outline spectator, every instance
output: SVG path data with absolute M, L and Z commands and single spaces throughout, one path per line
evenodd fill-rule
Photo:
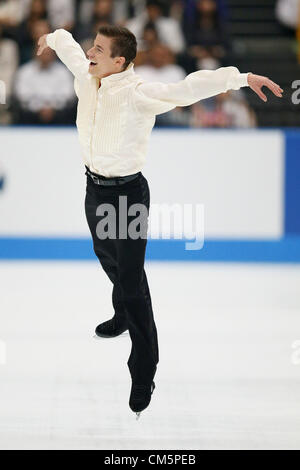
M 299 4 L 299 0 L 277 0 L 276 6 L 275 8 L 275 12 L 277 19 L 281 22 L 283 26 L 293 31 L 297 28 L 299 20 L 300 8 Z
M 76 108 L 73 77 L 69 71 L 60 63 L 56 59 L 55 52 L 49 48 L 41 55 L 36 57 L 28 63 L 21 66 L 17 73 L 14 85 L 14 94 L 18 108 L 17 119 L 18 123 L 41 124 L 73 124 L 75 120 L 74 112 Z
M 31 34 L 33 45 L 32 49 L 31 50 L 31 54 L 30 59 L 31 59 L 34 53 L 36 43 L 41 36 L 50 32 L 50 28 L 49 23 L 45 20 L 38 20 L 33 23 L 32 27 Z
M 229 48 L 228 42 L 215 0 L 196 0 L 193 4 L 195 7 L 194 13 L 187 24 L 185 22 L 185 27 L 187 43 L 187 48 L 186 53 L 178 55 L 178 63 L 184 67 L 187 73 L 200 69 L 216 69 L 221 65 L 225 65 L 226 54 Z
M 2 35 L 3 29 L 0 23 L 0 81 L 4 83 L 5 89 L 5 102 L 1 102 L 0 109 L 0 124 L 10 124 L 12 117 L 10 111 L 9 112 L 11 94 L 12 90 L 14 75 L 17 69 L 19 60 L 17 44 L 12 40 L 3 38 Z
M 176 20 L 181 24 L 182 24 L 183 20 L 184 8 L 185 4 L 185 0 L 173 0 L 169 8 L 169 16 L 170 16 Z
M 114 24 L 125 24 L 129 16 L 130 6 L 131 2 L 128 0 L 114 0 L 110 2 L 104 2 L 101 6 L 96 6 L 97 0 L 77 0 L 78 7 L 77 8 L 77 18 L 78 28 L 76 31 L 84 27 L 86 32 L 86 28 L 93 22 L 93 16 L 96 10 L 101 13 L 102 17 L 104 10 L 109 10 L 109 19 L 105 18 L 106 19 L 100 18 L 101 21 L 105 21 Z M 135 0 L 134 4 L 135 3 L 139 4 L 144 3 L 139 0 Z
M 144 65 L 148 62 L 148 58 L 149 54 L 148 53 L 159 41 L 158 33 L 154 23 L 150 21 L 145 26 L 141 42 L 141 46 L 137 53 L 136 57 L 134 61 L 136 67 L 139 66 Z
M 195 16 L 197 0 L 182 0 L 183 6 L 182 21 L 184 28 L 185 34 L 187 30 L 187 29 L 193 20 L 194 15 Z M 216 1 L 218 12 L 222 21 L 226 20 L 228 17 L 228 10 L 227 1 L 225 0 L 216 0 Z
M 257 124 L 255 115 L 245 100 L 239 93 L 237 98 L 234 91 L 230 90 L 228 92 L 220 94 L 214 97 L 199 101 L 199 102 L 192 105 L 191 109 L 192 117 L 190 121 L 191 127 L 202 127 L 225 128 L 248 128 L 255 127 Z
M 19 61 L 17 44 L 13 40 L 2 38 L 2 28 L 0 24 L 0 80 L 5 83 L 6 91 L 6 99 L 10 97 L 12 89 L 13 82 L 13 78 L 18 66 Z
M 160 42 L 159 39 L 159 34 L 154 22 L 150 21 L 145 25 L 145 26 L 141 37 L 139 50 L 146 50 L 146 51 L 151 49 L 153 45 Z
M 88 24 L 91 20 L 92 17 L 95 0 L 77 0 L 76 25 L 76 27 L 80 25 L 80 26 Z
M 144 65 L 135 68 L 137 74 L 145 81 L 169 83 L 176 82 L 184 79 L 186 75 L 185 70 L 175 63 L 175 57 L 173 52 L 165 45 L 157 43 L 151 49 L 148 53 L 148 63 Z M 160 115 L 156 116 L 156 126 L 166 126 L 170 125 L 183 126 L 187 126 L 189 119 L 189 109 L 178 107 L 168 112 Z
M 126 21 L 130 18 L 138 16 L 144 12 L 147 3 L 146 0 L 114 0 L 114 18 L 115 22 L 120 23 L 125 26 Z M 164 16 L 169 16 L 169 12 L 173 12 L 173 6 L 175 6 L 174 11 L 174 18 L 177 19 L 178 14 L 177 10 L 181 7 L 181 11 L 182 9 L 181 5 L 185 0 L 161 0 L 161 4 Z
M 143 46 L 142 38 L 145 26 L 150 21 L 152 21 L 157 29 L 160 41 L 165 44 L 176 54 L 177 54 L 183 51 L 185 46 L 185 40 L 179 22 L 172 18 L 163 17 L 163 7 L 160 0 L 148 0 L 146 8 L 140 15 L 130 20 L 126 23 L 126 27 L 136 35 L 138 42 L 138 49 L 142 48 Z
M 35 42 L 33 34 L 35 27 L 36 22 L 42 20 L 47 21 L 47 11 L 46 4 L 45 0 L 32 0 L 29 6 L 28 15 L 22 22 L 19 27 L 17 31 L 17 41 L 19 46 L 20 56 L 20 65 L 28 61 L 32 58 L 33 52 L 35 46 Z
M 113 24 L 113 0 L 94 0 L 92 13 L 88 19 L 86 18 L 84 22 L 80 22 L 77 27 L 75 33 L 77 40 L 81 42 L 81 45 L 86 48 L 91 41 L 93 41 L 97 33 L 97 31 L 102 24 Z M 82 42 L 82 41 L 85 41 L 85 47 Z
M 32 57 L 32 51 L 34 47 L 34 44 L 32 36 L 32 29 L 36 21 L 44 19 L 48 21 L 52 30 L 62 28 L 70 31 L 74 27 L 75 9 L 74 0 L 24 0 L 23 9 L 25 13 L 24 18 L 17 31 L 17 39 L 19 44 L 21 55 L 21 63 L 24 63 Z M 25 46 L 26 51 L 22 52 Z
M 141 76 L 144 80 L 151 81 L 160 81 L 165 83 L 176 82 L 185 78 L 186 75 L 184 69 L 175 63 L 175 58 L 173 53 L 167 46 L 158 43 L 154 45 L 148 53 L 148 64 L 141 66 L 135 68 L 137 74 Z
M 75 9 L 74 0 L 47 0 L 47 7 L 49 20 L 51 27 L 53 30 L 61 28 L 71 31 L 74 27 L 75 15 Z
M 121 24 L 119 25 L 125 26 L 126 23 L 128 19 L 138 14 L 139 9 L 142 10 L 144 9 L 144 1 L 142 0 L 115 0 L 114 3 L 114 23 Z
M 214 47 L 202 47 L 198 45 L 193 45 L 188 50 L 190 55 L 196 60 L 195 65 L 197 70 L 214 70 L 221 66 L 220 59 L 219 61 L 218 55 L 219 55 Z
M 22 8 L 22 4 L 21 0 L 0 0 L 0 25 L 10 28 L 16 27 L 22 20 L 24 11 Z
M 227 40 L 223 24 L 220 18 L 217 6 L 215 0 L 197 0 L 196 5 L 196 11 L 192 21 L 188 26 L 186 34 L 188 45 L 207 47 L 219 47 L 216 50 L 214 55 L 219 55 L 220 58 L 225 54 L 224 46 L 226 46 Z

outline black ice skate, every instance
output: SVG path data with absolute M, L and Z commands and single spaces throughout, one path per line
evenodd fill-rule
M 139 419 L 141 413 L 149 404 L 151 400 L 151 396 L 155 388 L 155 383 L 153 380 L 150 387 L 145 385 L 134 385 L 132 384 L 130 396 L 129 403 L 130 408 L 136 413 L 136 419 Z
M 103 338 L 111 338 L 119 336 L 128 336 L 128 327 L 126 323 L 121 323 L 117 321 L 116 320 L 114 316 L 113 318 L 98 325 L 95 330 L 95 337 L 96 339 L 100 337 Z

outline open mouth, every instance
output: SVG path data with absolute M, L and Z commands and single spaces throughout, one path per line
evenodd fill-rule
M 92 67 L 96 65 L 97 65 L 97 63 L 92 61 L 90 62 L 90 66 L 92 66 Z

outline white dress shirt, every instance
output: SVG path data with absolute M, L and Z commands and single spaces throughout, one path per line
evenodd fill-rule
M 44 68 L 41 67 L 37 58 L 22 65 L 17 72 L 14 84 L 15 94 L 23 108 L 32 112 L 37 112 L 46 107 L 51 107 L 57 110 L 63 109 L 69 103 L 76 98 L 74 93 L 73 78 L 69 71 L 60 63 L 54 61 Z
M 144 167 L 150 135 L 155 122 L 155 115 L 169 111 L 177 106 L 188 106 L 200 100 L 232 89 L 237 90 L 244 86 L 248 86 L 247 73 L 240 73 L 236 66 L 222 67 L 216 70 L 204 70 L 193 72 L 177 83 L 145 82 L 134 70 L 134 64 L 130 63 L 125 71 L 109 75 L 101 79 L 101 87 L 99 88 L 100 79 L 89 74 L 89 61 L 79 44 L 75 41 L 70 33 L 61 28 L 47 35 L 47 43 L 75 76 L 74 83 L 75 91 L 78 98 L 77 118 L 76 122 L 84 162 L 93 172 L 108 177 L 129 175 L 141 171 Z
M 161 67 L 155 67 L 151 65 L 140 65 L 135 68 L 136 72 L 142 79 L 146 81 L 151 82 L 159 81 L 165 83 L 170 83 L 177 82 L 184 79 L 186 76 L 185 70 L 180 66 L 176 64 L 168 64 Z
M 0 7 L 0 20 L 9 18 L 8 19 L 18 24 L 21 22 L 24 17 L 24 13 L 22 7 L 22 1 L 24 0 L 6 0 L 5 2 L 1 2 Z
M 14 78 L 18 65 L 19 59 L 19 55 L 18 48 L 16 42 L 10 39 L 4 39 L 0 38 L 0 81 L 4 82 L 6 87 L 6 91 L 7 99 L 11 94 Z
M 63 26 L 74 22 L 75 16 L 75 5 L 73 0 L 47 0 L 47 8 L 49 21 L 53 29 L 63 28 Z
M 185 45 L 185 41 L 184 37 L 179 21 L 175 20 L 176 19 L 169 17 L 161 16 L 154 21 L 155 26 L 157 29 L 160 42 L 166 45 L 176 54 L 184 51 Z M 127 21 L 126 26 L 136 37 L 138 41 L 138 50 L 143 49 L 143 43 L 142 38 L 144 29 L 149 20 L 149 16 L 146 10 L 141 13 L 141 14 Z
M 275 8 L 275 13 L 279 21 L 283 23 L 287 27 L 296 29 L 298 25 L 299 21 L 299 17 L 300 9 L 299 0 L 277 0 Z

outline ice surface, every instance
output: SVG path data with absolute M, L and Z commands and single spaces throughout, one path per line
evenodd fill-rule
M 127 361 L 131 348 L 130 337 L 94 341 L 94 326 L 112 316 L 111 284 L 97 262 L 2 262 L 0 266 L 1 301 L 0 320 L 0 339 L 6 347 L 6 364 L 0 364 L 0 449 L 259 449 L 300 448 L 300 366 L 295 349 L 300 336 L 300 267 L 296 265 L 193 263 L 170 263 L 148 262 L 146 267 L 159 339 L 160 356 L 151 403 L 137 421 L 128 404 L 131 383 Z

